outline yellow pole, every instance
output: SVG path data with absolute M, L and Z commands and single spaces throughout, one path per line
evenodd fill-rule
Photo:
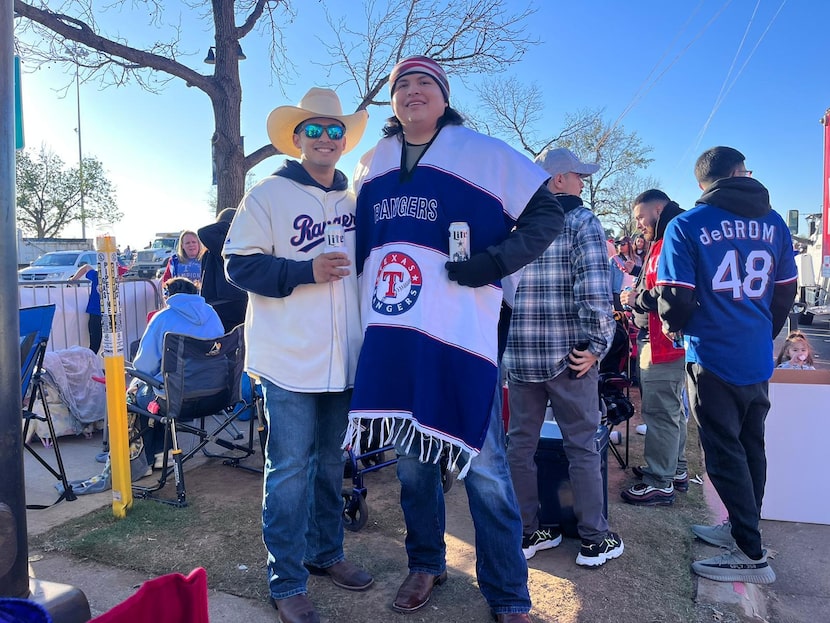
M 116 243 L 114 237 L 106 235 L 97 238 L 98 261 L 103 333 L 103 339 L 109 435 L 109 447 L 112 475 L 113 513 L 116 518 L 126 518 L 127 509 L 132 507 L 132 495 L 129 450 L 123 346 L 123 335 L 118 282 Z

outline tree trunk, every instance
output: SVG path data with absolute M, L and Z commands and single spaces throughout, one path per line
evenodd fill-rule
M 240 125 L 241 91 L 238 87 L 234 93 L 224 93 L 219 97 L 213 99 L 213 105 L 216 131 L 213 136 L 212 143 L 214 175 L 217 188 L 217 201 L 216 206 L 217 214 L 222 210 L 229 207 L 237 207 L 244 193 L 245 167 Z
M 215 72 L 212 81 L 216 89 L 211 95 L 216 129 L 212 139 L 212 156 L 214 180 L 217 187 L 217 196 L 216 213 L 228 207 L 237 207 L 244 193 L 245 176 L 247 172 L 241 134 L 241 107 L 242 91 L 239 76 L 239 40 L 235 26 L 234 3 L 213 0 L 214 20 L 216 25 L 215 54 Z

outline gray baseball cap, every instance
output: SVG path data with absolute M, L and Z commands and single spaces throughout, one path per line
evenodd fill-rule
M 600 165 L 593 163 L 583 163 L 579 159 L 573 152 L 566 148 L 548 148 L 542 152 L 535 158 L 534 162 L 552 176 L 571 172 L 576 173 L 582 176 L 588 176 L 598 171 Z

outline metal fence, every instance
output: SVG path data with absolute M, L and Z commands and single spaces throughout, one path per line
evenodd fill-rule
M 19 308 L 43 305 L 56 304 L 56 309 L 48 349 L 52 351 L 65 349 L 76 345 L 89 346 L 88 317 L 85 311 L 89 297 L 91 284 L 88 279 L 77 281 L 56 282 L 33 284 L 19 284 L 18 290 Z M 157 281 L 137 278 L 122 278 L 119 282 L 119 297 L 123 322 L 125 357 L 128 358 L 130 344 L 140 339 L 148 322 L 147 317 L 150 312 L 161 308 L 163 302 Z

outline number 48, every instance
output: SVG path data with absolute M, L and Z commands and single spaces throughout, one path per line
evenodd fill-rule
M 731 292 L 733 300 L 738 300 L 745 296 L 752 299 L 763 297 L 769 284 L 773 265 L 771 254 L 765 250 L 754 250 L 748 255 L 742 271 L 739 265 L 739 257 L 736 250 L 731 250 L 726 252 L 716 271 L 712 281 L 712 289 L 716 292 Z

